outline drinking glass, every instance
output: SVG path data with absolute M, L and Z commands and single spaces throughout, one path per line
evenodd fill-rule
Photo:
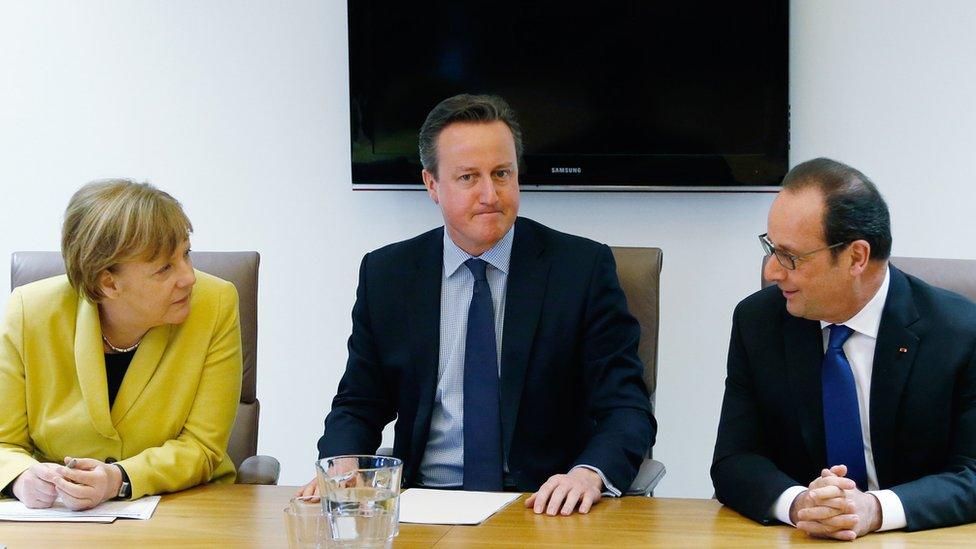
M 327 521 L 325 517 L 322 505 L 317 502 L 312 502 L 307 498 L 293 498 L 284 510 L 289 549 L 325 549 L 329 547 L 331 538 Z
M 399 514 L 399 497 L 403 464 L 400 459 L 382 456 L 364 455 L 347 455 L 321 459 L 316 462 L 316 470 L 323 511 L 333 547 L 380 548 L 389 548 L 398 532 Z

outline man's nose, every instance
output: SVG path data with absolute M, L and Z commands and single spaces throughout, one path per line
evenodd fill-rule
M 485 178 L 481 178 L 479 199 L 482 204 L 495 204 L 498 200 L 498 194 L 493 180 L 489 177 Z
M 774 282 L 778 282 L 786 278 L 788 271 L 780 263 L 774 254 L 767 257 L 763 270 L 763 274 L 766 280 Z

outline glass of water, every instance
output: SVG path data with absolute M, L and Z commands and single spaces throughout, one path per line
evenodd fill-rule
M 398 458 L 368 455 L 347 455 L 321 459 L 316 462 L 317 479 L 322 506 L 334 547 L 387 548 L 392 546 L 392 540 L 398 534 L 399 498 L 403 462 Z
M 284 511 L 289 549 L 324 549 L 328 547 L 331 538 L 326 518 L 322 507 L 317 500 L 313 502 L 310 498 L 292 498 Z

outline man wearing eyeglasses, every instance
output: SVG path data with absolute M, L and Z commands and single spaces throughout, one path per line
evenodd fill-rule
M 767 233 L 759 237 L 768 258 L 763 276 L 775 284 L 744 299 L 734 312 L 725 394 L 711 473 L 718 500 L 762 524 L 789 523 L 814 536 L 850 540 L 884 529 L 918 530 L 976 521 L 976 304 L 907 275 L 888 263 L 891 245 L 888 207 L 872 182 L 859 171 L 831 159 L 820 158 L 800 164 L 788 173 L 768 215 Z

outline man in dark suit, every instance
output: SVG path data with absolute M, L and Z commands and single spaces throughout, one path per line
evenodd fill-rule
M 879 530 L 933 528 L 976 520 L 976 306 L 961 296 L 931 286 L 887 264 L 892 241 L 887 206 L 870 179 L 849 166 L 823 158 L 802 163 L 791 170 L 769 212 L 768 233 L 760 237 L 769 258 L 764 269 L 764 278 L 777 283 L 741 301 L 734 313 L 725 394 L 711 474 L 719 501 L 766 525 L 777 521 L 792 524 L 814 536 L 848 540 Z
M 404 460 L 404 478 L 407 485 L 478 490 L 539 491 L 527 501 L 538 514 L 585 512 L 604 494 L 618 495 L 629 487 L 656 431 L 637 353 L 640 327 L 628 311 L 608 246 L 562 233 L 517 216 L 519 202 L 518 171 L 522 147 L 519 127 L 509 106 L 499 97 L 463 95 L 446 99 L 431 111 L 419 135 L 425 187 L 443 214 L 445 226 L 367 254 L 362 261 L 346 369 L 319 443 L 320 456 L 376 452 L 384 425 L 396 418 L 394 455 Z M 313 483 L 303 493 L 316 491 Z

